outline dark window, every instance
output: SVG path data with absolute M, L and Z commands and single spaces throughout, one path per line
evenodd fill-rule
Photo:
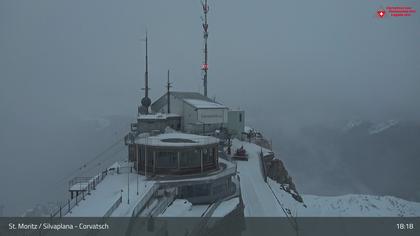
M 243 114 L 239 113 L 239 122 L 242 122 L 242 115 Z
M 153 151 L 149 149 L 147 150 L 147 154 L 146 156 L 146 151 L 144 147 L 144 146 L 139 149 L 139 165 L 143 167 L 144 169 L 145 162 L 145 158 L 147 158 L 147 160 L 148 170 L 152 165 L 153 167 Z
M 208 149 L 204 149 L 202 150 L 203 152 L 203 162 L 206 163 L 212 163 L 213 159 L 213 156 L 210 155 L 208 151 Z
M 200 151 L 197 149 L 193 150 L 190 150 L 181 152 L 181 156 L 180 161 L 181 167 L 200 167 L 201 163 L 200 156 Z
M 176 167 L 177 165 L 177 153 L 175 152 L 158 152 L 156 158 L 157 163 L 157 167 L 161 167 L 165 168 L 172 167 Z

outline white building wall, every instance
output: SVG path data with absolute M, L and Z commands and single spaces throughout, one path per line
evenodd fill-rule
M 184 121 L 184 125 L 185 129 L 190 130 L 194 129 L 191 127 L 198 123 L 198 115 L 196 109 L 192 106 L 184 102 L 183 103 L 183 111 L 184 111 L 183 115 Z
M 183 115 L 183 100 L 177 98 L 171 95 L 170 102 L 170 109 L 171 113 L 177 114 L 181 116 Z M 167 104 L 166 104 L 158 111 L 162 113 L 167 113 Z M 165 98 L 166 100 L 166 97 Z
M 211 124 L 218 124 L 227 123 L 227 109 L 221 108 L 222 109 L 217 109 L 213 108 L 211 109 L 198 109 L 198 120 L 200 123 Z
M 244 131 L 245 123 L 245 113 L 244 111 L 240 111 L 237 110 L 233 111 L 228 111 L 228 117 L 227 128 L 228 128 L 230 133 L 236 137 L 240 137 L 243 131 Z
M 171 95 L 170 102 L 171 109 L 171 113 L 177 114 L 182 116 L 181 121 L 181 129 L 190 132 L 201 132 L 203 128 L 202 124 L 207 124 L 206 129 L 212 129 L 215 127 L 219 128 L 220 126 L 228 123 L 228 108 L 196 108 L 182 99 L 180 99 Z M 167 113 L 167 103 L 157 112 Z
M 181 130 L 183 130 L 185 126 L 184 117 L 184 101 L 175 97 L 171 95 L 170 102 L 170 112 L 181 116 Z M 167 104 L 166 104 L 157 112 L 166 113 L 167 113 Z M 166 95 L 165 98 L 166 100 Z

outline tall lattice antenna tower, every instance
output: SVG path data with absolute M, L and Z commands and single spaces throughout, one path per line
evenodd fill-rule
M 202 2 L 202 6 L 204 15 L 204 21 L 202 25 L 203 27 L 204 47 L 204 62 L 202 66 L 202 70 L 204 71 L 203 83 L 204 87 L 204 96 L 208 97 L 207 96 L 207 82 L 208 62 L 208 50 L 207 43 L 208 35 L 208 31 L 207 14 L 209 10 L 209 7 L 207 3 L 207 0 L 203 1 L 205 2 Z

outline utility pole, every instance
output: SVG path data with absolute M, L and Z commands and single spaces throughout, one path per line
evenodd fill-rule
M 202 65 L 202 69 L 204 72 L 203 84 L 204 86 L 204 96 L 208 97 L 207 96 L 207 81 L 208 61 L 208 50 L 207 43 L 208 35 L 208 31 L 207 14 L 209 10 L 209 7 L 207 3 L 207 0 L 205 0 L 204 4 L 202 1 L 202 6 L 204 14 L 204 21 L 202 25 L 203 27 L 204 47 L 204 64 Z

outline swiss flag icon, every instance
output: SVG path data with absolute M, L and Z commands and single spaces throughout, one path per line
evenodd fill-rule
M 380 18 L 383 18 L 385 16 L 386 12 L 383 10 L 379 10 L 378 9 L 377 14 Z

